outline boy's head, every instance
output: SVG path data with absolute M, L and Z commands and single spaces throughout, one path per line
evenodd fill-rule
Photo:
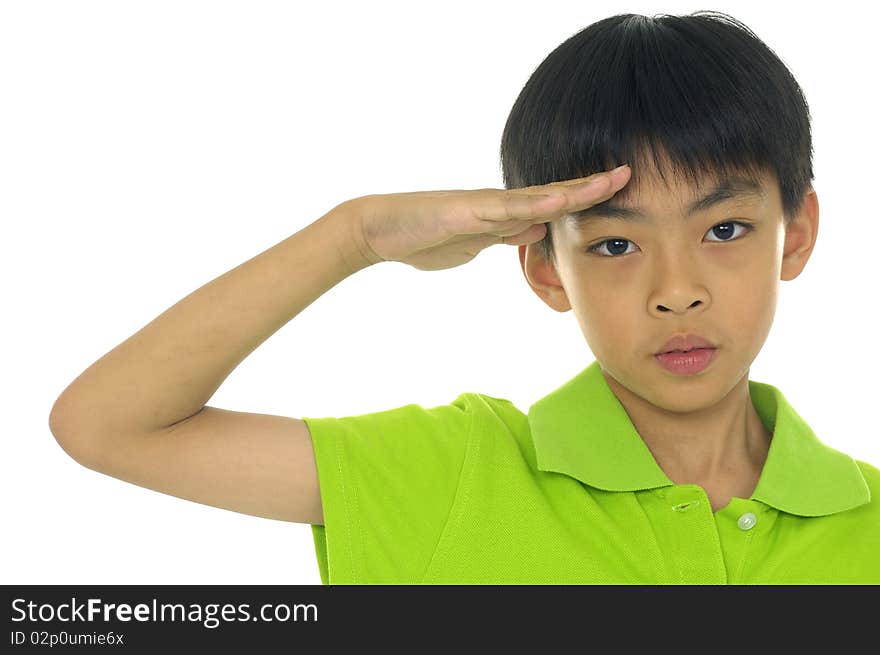
M 674 411 L 688 411 L 710 404 L 743 378 L 767 337 L 775 311 L 779 279 L 791 280 L 801 272 L 812 250 L 818 225 L 818 202 L 811 184 L 813 178 L 809 111 L 801 89 L 784 64 L 746 26 L 719 12 L 699 12 L 686 16 L 617 15 L 592 24 L 556 48 L 533 73 L 513 107 L 502 137 L 501 154 L 505 188 L 518 188 L 580 177 L 629 163 L 632 177 L 609 201 L 550 223 L 544 241 L 520 247 L 520 260 L 530 285 L 546 303 L 558 311 L 573 310 L 596 358 L 616 380 L 649 401 Z M 718 346 L 712 365 L 700 374 L 676 377 L 658 365 L 653 356 L 670 336 L 689 333 L 701 335 Z M 714 191 L 717 203 L 695 203 Z M 646 217 L 635 221 L 625 209 L 641 211 Z

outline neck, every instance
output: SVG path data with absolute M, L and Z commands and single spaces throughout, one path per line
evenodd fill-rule
M 625 409 L 637 431 L 666 475 L 677 484 L 698 484 L 706 488 L 722 488 L 736 489 L 738 494 L 750 495 L 759 477 L 769 449 L 770 435 L 761 421 L 750 399 L 747 372 L 729 393 L 712 406 L 686 413 L 672 412 L 656 406 L 636 395 L 621 385 L 611 376 L 605 375 L 607 382 Z

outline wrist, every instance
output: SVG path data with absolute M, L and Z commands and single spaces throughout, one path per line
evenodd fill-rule
M 361 196 L 344 202 L 337 206 L 333 211 L 336 221 L 340 228 L 342 240 L 345 244 L 343 256 L 353 273 L 385 260 L 374 252 L 367 241 L 364 226 L 364 217 L 369 210 L 369 196 Z

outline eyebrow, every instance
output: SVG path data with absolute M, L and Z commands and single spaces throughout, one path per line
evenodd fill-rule
M 695 214 L 705 211 L 719 204 L 736 198 L 749 197 L 760 199 L 765 198 L 765 193 L 761 185 L 747 178 L 733 176 L 722 180 L 704 196 L 691 203 L 686 210 L 686 217 L 689 218 Z M 580 230 L 600 219 L 608 219 L 622 221 L 643 222 L 651 219 L 648 215 L 638 208 L 625 207 L 615 203 L 613 197 L 608 200 L 579 211 L 569 213 L 566 220 L 570 221 L 576 228 Z

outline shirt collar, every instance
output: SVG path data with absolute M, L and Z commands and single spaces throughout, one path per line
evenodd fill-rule
M 536 453 L 538 470 L 567 474 L 588 485 L 607 491 L 634 491 L 674 485 L 659 466 L 602 374 L 597 360 L 574 377 L 529 407 L 528 419 Z M 828 515 L 870 502 L 869 488 L 856 463 L 851 457 L 822 443 L 808 425 L 794 410 L 780 391 L 772 385 L 749 380 L 750 397 L 757 413 L 772 436 L 768 454 L 758 483 L 751 497 L 789 513 L 805 516 Z

